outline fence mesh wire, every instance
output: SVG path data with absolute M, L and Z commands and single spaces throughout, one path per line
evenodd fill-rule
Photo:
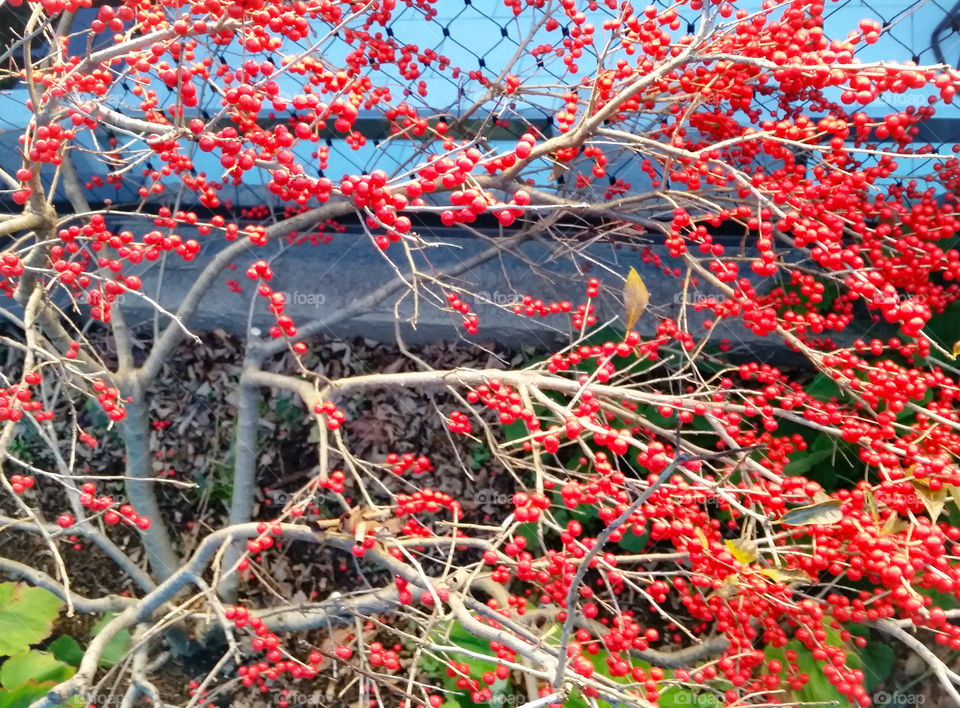
M 860 19 L 867 18 L 879 21 L 883 28 L 880 42 L 873 45 L 861 45 L 857 55 L 864 61 L 884 60 L 913 61 L 922 64 L 947 63 L 960 66 L 960 1 L 944 0 L 838 0 L 827 4 L 824 10 L 826 36 L 845 39 L 847 32 L 857 28 Z M 415 37 L 421 51 L 428 48 L 437 54 L 449 57 L 466 72 L 477 69 L 494 76 L 526 43 L 527 19 L 518 22 L 511 8 L 496 0 L 445 0 L 436 4 L 439 12 L 433 22 L 424 22 L 421 11 L 413 7 L 398 7 L 387 33 L 398 38 Z M 464 82 L 455 80 L 449 72 L 429 67 L 421 78 L 431 87 L 429 96 L 419 107 L 435 110 L 442 104 L 453 114 L 469 103 L 470 96 L 464 94 Z M 379 150 L 353 151 L 340 140 L 333 140 L 331 154 L 359 171 L 371 168 L 374 162 L 402 164 L 403 147 L 393 146 L 394 154 Z M 954 107 L 939 109 L 938 138 L 933 147 L 940 153 L 960 140 L 960 110 Z M 870 114 L 881 115 L 925 102 L 926 95 L 911 94 L 887 95 L 866 108 Z M 553 64 L 548 60 L 535 67 L 528 61 L 526 67 L 537 83 L 556 82 L 557 86 L 568 84 L 571 79 L 558 59 Z M 540 120 L 549 125 L 552 117 L 552 106 L 545 106 L 538 111 L 536 107 L 528 107 L 522 116 L 510 116 L 507 132 L 519 136 L 529 120 Z M 613 18 L 615 14 L 600 1 L 590 18 L 598 27 L 605 17 Z M 699 17 L 687 8 L 680 18 L 692 30 Z M 737 4 L 749 10 L 760 8 L 748 0 Z M 663 9 L 675 6 L 669 0 L 656 0 Z M 399 77 L 384 71 L 386 81 L 402 81 Z M 386 135 L 371 135 L 374 148 Z M 403 98 L 416 105 L 419 98 L 415 93 Z M 914 171 L 925 170 L 923 161 L 918 161 Z
M 540 42 L 557 43 L 557 33 L 530 36 L 530 12 L 515 18 L 512 8 L 499 0 L 440 0 L 434 4 L 438 14 L 431 22 L 425 22 L 422 9 L 399 2 L 384 33 L 401 43 L 416 43 L 417 52 L 447 57 L 463 71 L 458 77 L 434 63 L 423 68 L 419 80 L 412 82 L 402 77 L 393 63 L 372 71 L 373 83 L 395 87 L 394 103 L 405 100 L 427 116 L 445 112 L 455 116 L 472 104 L 478 94 L 478 84 L 467 77 L 471 71 L 481 71 L 491 79 L 516 58 L 520 58 L 512 72 L 534 84 L 555 89 L 574 80 L 556 55 L 549 54 L 538 59 L 531 57 L 528 50 Z M 960 66 L 960 0 L 827 0 L 824 10 L 827 37 L 843 39 L 864 17 L 881 22 L 883 30 L 879 43 L 859 46 L 858 56 L 865 61 L 879 60 L 914 61 L 920 64 L 947 63 Z M 388 139 L 387 123 L 381 119 L 368 121 L 363 128 L 369 143 L 359 150 L 352 149 L 338 133 L 326 140 L 330 153 L 330 176 L 335 178 L 346 172 L 364 172 L 375 168 L 399 171 L 412 156 L 411 145 L 395 140 L 386 148 L 382 142 Z M 516 110 L 503 106 L 501 137 L 519 136 L 531 122 L 543 126 L 547 133 L 557 106 L 548 100 L 527 100 Z M 938 125 L 933 146 L 937 152 L 946 152 L 960 140 L 960 107 L 938 107 Z M 0 94 L 0 130 L 23 131 L 23 90 Z M 915 93 L 886 95 L 864 109 L 877 117 L 925 102 L 926 96 Z M 358 47 L 340 34 L 322 48 L 323 59 L 335 65 Z M 226 190 L 225 196 L 238 204 L 262 204 L 263 190 L 246 183 Z M 598 27 L 615 13 L 602 1 L 578 3 L 588 7 L 588 18 Z M 699 19 L 698 13 L 681 7 L 680 20 L 691 32 Z M 218 58 L 225 62 L 242 61 L 242 50 L 236 49 L 236 56 L 224 49 Z M 758 12 L 761 0 L 739 0 L 736 6 Z M 930 165 L 918 160 L 909 166 L 919 177 Z M 568 32 L 566 16 L 556 12 L 564 37 Z M 425 99 L 416 91 L 420 80 L 430 89 Z M 663 10 L 674 6 L 672 0 L 654 0 Z M 580 73 L 589 73 L 590 68 L 585 57 Z M 138 185 L 131 184 L 126 187 L 133 196 Z
M 420 79 L 429 86 L 429 95 L 422 99 L 415 90 L 393 98 L 405 100 L 429 115 L 444 110 L 456 116 L 476 99 L 476 84 L 465 79 L 468 72 L 478 70 L 493 78 L 518 55 L 522 57 L 513 72 L 522 78 L 526 74 L 534 84 L 564 86 L 572 80 L 558 57 L 548 55 L 538 62 L 529 57 L 529 49 L 542 41 L 557 42 L 556 34 L 529 37 L 529 13 L 515 17 L 511 8 L 498 0 L 444 0 L 435 4 L 439 14 L 429 23 L 418 8 L 399 4 L 385 33 L 401 41 L 415 41 L 420 52 L 427 50 L 448 58 L 463 71 L 458 79 L 434 64 L 425 68 Z M 859 44 L 858 56 L 864 61 L 914 61 L 920 64 L 949 63 L 956 67 L 960 62 L 960 0 L 917 0 L 905 4 L 903 0 L 828 0 L 824 12 L 826 37 L 843 39 L 864 18 L 880 21 L 883 28 L 880 41 L 873 45 Z M 388 137 L 386 122 L 365 125 L 370 142 L 360 150 L 352 149 L 336 135 L 330 141 L 331 176 L 374 169 L 400 169 L 409 156 L 410 146 L 396 140 L 383 150 L 380 143 Z M 531 121 L 549 127 L 556 107 L 546 101 L 539 107 L 533 101 L 517 112 L 504 111 L 504 136 L 519 137 Z M 932 143 L 936 153 L 947 153 L 960 138 L 960 109 L 951 106 L 938 109 L 939 119 Z M 870 114 L 879 116 L 926 103 L 926 94 L 889 94 L 864 109 Z M 395 86 L 409 85 L 392 64 L 374 72 L 374 81 Z M 931 166 L 926 160 L 915 160 L 903 166 L 904 177 L 921 179 Z M 597 27 L 615 14 L 600 1 L 587 15 Z M 356 48 L 340 38 L 324 51 L 334 61 Z M 687 8 L 680 11 L 681 24 L 692 32 L 700 16 Z M 749 10 L 758 10 L 760 3 L 748 0 L 736 4 Z M 557 14 L 564 37 L 568 29 L 564 15 Z M 655 0 L 661 8 L 675 7 L 669 0 Z M 244 202 L 243 186 L 235 197 Z M 253 197 L 254 191 L 246 189 L 246 197 Z

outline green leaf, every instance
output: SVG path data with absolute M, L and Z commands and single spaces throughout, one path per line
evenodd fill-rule
M 100 661 L 100 665 L 104 667 L 108 667 L 112 666 L 122 659 L 128 652 L 131 644 L 130 634 L 128 630 L 124 629 L 119 632 L 110 640 L 102 653 Z M 91 630 L 91 636 L 96 636 L 113 617 L 115 613 L 111 612 L 106 614 Z
M 55 684 L 51 682 L 40 684 L 32 681 L 12 689 L 0 689 L 0 708 L 28 708 L 36 700 L 43 697 Z
M 836 704 L 842 708 L 847 708 L 851 706 L 850 702 L 838 692 L 825 676 L 822 669 L 822 663 L 816 660 L 811 652 L 804 647 L 802 643 L 794 639 L 787 642 L 787 649 L 792 649 L 797 652 L 797 664 L 801 673 L 806 673 L 809 677 L 809 682 L 802 687 L 796 694 L 800 702 L 813 702 L 836 701 Z
M 941 592 L 935 589 L 931 588 L 916 587 L 915 589 L 919 594 L 927 596 L 933 599 L 934 605 L 945 610 L 954 609 L 958 607 L 957 599 L 954 595 Z
M 48 649 L 60 660 L 72 666 L 78 667 L 83 657 L 84 652 L 80 645 L 72 636 L 66 635 L 62 635 L 48 645 Z
M 839 480 L 844 480 L 852 484 L 863 478 L 864 468 L 854 447 L 842 441 L 827 435 L 818 434 L 810 438 L 806 449 L 792 453 L 790 462 L 784 469 L 785 474 L 793 476 L 804 476 L 821 484 L 828 492 L 837 489 Z M 800 434 L 805 436 L 809 433 L 799 428 L 793 429 L 789 424 L 783 428 L 785 434 Z
M 456 652 L 449 652 L 448 656 L 450 660 L 470 664 L 470 676 L 476 678 L 486 671 L 495 671 L 497 664 L 496 654 L 489 648 L 489 641 L 475 636 L 469 632 L 457 621 L 438 626 L 431 639 L 438 643 L 448 644 L 479 654 L 490 656 L 490 661 L 480 660 L 473 656 Z M 444 667 L 432 673 L 434 678 L 440 680 L 443 686 L 449 693 L 444 694 L 445 701 L 440 708 L 463 708 L 473 705 L 468 692 L 456 686 L 457 677 L 448 677 Z
M 619 546 L 629 553 L 637 554 L 645 550 L 649 542 L 649 531 L 647 530 L 640 534 L 635 533 L 633 529 L 637 527 L 634 525 L 624 534 L 619 542 Z
M 500 706 L 506 704 L 513 696 L 509 696 L 510 684 L 509 679 L 498 679 L 490 686 L 491 692 L 491 697 L 489 701 L 490 705 L 495 706 Z
M 559 491 L 554 491 L 552 495 L 553 507 L 553 514 L 556 521 L 565 526 L 568 521 L 572 519 L 578 521 L 585 526 L 591 521 L 600 519 L 597 505 L 581 504 L 575 508 L 571 509 L 565 506 L 564 499 Z M 569 469 L 575 469 L 576 465 L 570 465 Z
M 13 690 L 0 689 L 0 708 L 28 708 L 35 701 L 45 696 L 56 684 L 51 682 L 38 683 L 31 681 Z M 88 704 L 85 701 L 83 696 L 72 696 L 63 704 L 68 708 L 86 708 Z
M 491 454 L 489 450 L 485 445 L 479 444 L 475 444 L 470 447 L 471 466 L 474 471 L 481 469 L 491 458 Z
M 890 676 L 896 658 L 896 654 L 892 646 L 875 638 L 871 640 L 871 633 L 868 627 L 861 625 L 851 625 L 847 628 L 852 634 L 868 638 L 868 642 L 865 646 L 856 650 L 859 656 L 864 677 L 864 685 L 868 694 L 872 694 L 877 687 Z
M 38 683 L 49 682 L 59 683 L 68 679 L 74 674 L 75 669 L 57 659 L 53 654 L 36 650 L 30 650 L 13 655 L 0 666 L 0 685 L 10 689 L 18 687 L 32 680 Z
M 564 701 L 564 708 L 593 708 L 590 704 L 586 702 L 579 690 L 575 688 L 566 698 Z M 610 704 L 598 700 L 597 704 L 606 708 Z
M 525 425 L 522 421 L 518 420 L 510 424 L 501 426 L 503 437 L 506 442 L 511 443 L 528 437 L 529 433 Z
M 896 658 L 896 653 L 891 645 L 875 640 L 869 642 L 860 651 L 863 667 L 865 687 L 868 693 L 872 693 L 876 687 L 885 681 L 891 674 Z
M 491 650 L 489 644 L 489 640 L 478 637 L 468 631 L 458 622 L 454 622 L 451 627 L 449 633 L 449 639 L 450 643 L 477 653 L 488 655 L 492 657 L 497 657 L 496 653 Z
M 931 337 L 944 349 L 951 351 L 954 343 L 960 338 L 960 302 L 954 302 L 945 308 L 944 312 L 934 316 L 924 328 L 924 333 Z
M 566 527 L 571 517 L 569 511 L 564 508 L 559 509 L 552 509 L 551 513 L 556 524 L 562 527 Z
M 784 467 L 784 474 L 790 476 L 807 476 L 810 471 L 824 461 L 829 460 L 833 453 L 832 447 L 813 450 L 811 445 L 807 450 L 797 452 L 792 455 L 790 463 Z
M 811 396 L 823 401 L 828 401 L 834 397 L 840 398 L 841 394 L 840 388 L 832 378 L 822 373 L 818 373 L 805 388 L 805 392 Z
M 516 535 L 524 538 L 527 543 L 527 548 L 538 548 L 537 525 L 539 524 L 532 522 L 519 524 L 516 530 Z
M 16 654 L 45 639 L 50 635 L 54 621 L 58 616 L 63 605 L 62 601 L 47 590 L 18 583 L 0 583 L 0 656 Z

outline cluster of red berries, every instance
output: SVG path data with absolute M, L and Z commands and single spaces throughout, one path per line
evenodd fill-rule
M 471 701 L 476 704 L 481 704 L 489 701 L 493 695 L 490 687 L 498 680 L 505 680 L 509 675 L 509 668 L 501 663 L 494 671 L 485 671 L 480 679 L 472 678 L 470 664 L 463 662 L 449 661 L 446 670 L 446 676 L 456 679 L 455 683 L 458 689 L 470 691 Z
M 282 534 L 282 527 L 276 524 L 270 525 L 260 521 L 257 526 L 258 536 L 247 541 L 246 547 L 248 552 L 255 555 L 271 548 L 275 545 L 275 539 Z
M 485 213 L 488 209 L 493 210 L 498 221 L 503 226 L 511 226 L 519 216 L 523 214 L 522 204 L 529 203 L 529 198 L 523 190 L 518 191 L 507 204 L 502 204 L 491 195 L 478 189 L 453 190 L 449 198 L 451 206 L 459 208 L 442 211 L 440 215 L 441 222 L 446 226 L 473 223 L 479 215 Z M 420 173 L 427 175 L 426 181 L 430 183 L 430 192 L 437 188 L 433 181 L 439 178 L 443 188 L 455 188 L 466 182 L 466 176 L 476 163 L 468 159 L 470 165 L 441 158 Z
M 409 514 L 427 513 L 434 514 L 444 508 L 448 509 L 452 517 L 456 520 L 460 520 L 463 516 L 463 511 L 460 502 L 454 499 L 450 494 L 429 489 L 423 489 L 407 494 L 398 494 L 396 498 L 395 512 L 398 517 Z
M 335 430 L 341 427 L 345 419 L 345 415 L 342 410 L 338 409 L 335 403 L 331 401 L 327 401 L 322 403 L 318 403 L 314 405 L 313 410 L 315 414 L 325 416 L 327 429 Z
M 366 221 L 368 227 L 372 229 L 385 229 L 386 233 L 374 237 L 376 245 L 383 250 L 387 249 L 391 243 L 398 242 L 410 231 L 412 224 L 409 217 L 397 213 L 409 206 L 422 206 L 423 202 L 418 196 L 410 199 L 410 188 L 405 193 L 393 190 L 388 184 L 388 175 L 382 170 L 376 170 L 368 175 L 354 175 L 346 176 L 340 181 L 339 190 L 342 196 L 352 198 L 355 205 L 367 214 Z
M 35 484 L 35 479 L 31 476 L 15 474 L 10 477 L 9 481 L 12 489 L 15 494 L 22 494 L 26 491 L 33 488 Z
M 529 522 L 534 523 L 538 521 L 542 511 L 550 508 L 551 502 L 547 496 L 541 493 L 537 492 L 528 493 L 524 492 L 518 492 L 513 495 L 514 515 L 517 521 L 523 523 Z
M 597 324 L 597 320 L 594 306 L 591 302 L 590 304 L 582 304 L 578 305 L 572 316 L 572 323 L 575 330 L 581 331 Z
M 541 299 L 535 299 L 529 295 L 524 295 L 521 304 L 514 305 L 513 310 L 515 314 L 529 316 L 533 316 L 537 315 L 543 317 L 553 314 L 568 313 L 572 310 L 572 304 L 568 301 L 554 301 L 546 303 Z
M 36 372 L 28 372 L 24 377 L 25 386 L 20 386 L 15 384 L 8 387 L 0 387 L 0 421 L 11 421 L 15 422 L 21 420 L 24 412 L 32 414 L 38 422 L 53 419 L 53 411 L 43 411 L 43 402 L 39 400 L 33 400 L 33 393 L 28 386 L 40 384 L 40 375 Z
M 56 123 L 38 126 L 30 139 L 21 135 L 20 142 L 24 147 L 27 159 L 33 163 L 47 163 L 57 165 L 61 163 L 60 153 L 64 143 L 75 138 L 76 134 L 74 130 L 66 130 Z M 20 191 L 28 191 L 29 187 Z M 20 173 L 22 177 L 26 173 Z
M 372 642 L 369 646 L 369 651 L 368 660 L 371 666 L 379 668 L 380 667 L 387 671 L 398 671 L 401 667 L 398 654 L 402 649 L 402 645 L 396 645 L 390 649 L 384 648 L 381 642 Z
M 960 632 L 919 588 L 957 594 L 960 578 L 951 554 L 960 530 L 931 516 L 926 500 L 959 486 L 955 377 L 923 360 L 932 352 L 923 330 L 960 297 L 960 254 L 946 245 L 960 230 L 954 195 L 960 190 L 960 160 L 944 158 L 915 180 L 893 185 L 897 154 L 874 154 L 877 139 L 914 158 L 930 152 L 909 144 L 933 106 L 917 106 L 876 118 L 854 110 L 889 92 L 917 91 L 950 102 L 958 86 L 954 75 L 907 64 L 862 66 L 853 59 L 859 45 L 876 43 L 882 27 L 866 19 L 842 41 L 824 36 L 823 2 L 795 3 L 757 13 L 716 1 L 726 29 L 703 40 L 697 60 L 656 71 L 694 41 L 683 29 L 679 6 L 634 8 L 613 0 L 561 0 L 555 17 L 543 18 L 549 41 L 528 51 L 542 67 L 553 53 L 573 75 L 602 32 L 621 56 L 561 89 L 555 121 L 568 144 L 577 123 L 597 117 L 614 130 L 647 113 L 661 117 L 645 137 L 660 142 L 670 158 L 644 157 L 639 163 L 655 188 L 696 195 L 719 189 L 735 204 L 697 211 L 677 205 L 664 223 L 667 258 L 644 249 L 642 259 L 677 277 L 683 265 L 723 294 L 692 304 L 718 320 L 737 320 L 755 336 L 783 335 L 812 349 L 844 397 L 822 401 L 774 367 L 746 364 L 714 378 L 708 391 L 690 389 L 657 396 L 649 406 L 598 394 L 592 383 L 614 385 L 634 358 L 657 360 L 665 348 L 694 349 L 694 338 L 674 320 L 662 318 L 646 342 L 638 334 L 553 355 L 545 368 L 581 385 L 577 400 L 562 414 L 537 413 L 515 388 L 494 380 L 468 393 L 468 401 L 485 405 L 504 425 L 522 420 L 529 434 L 522 449 L 559 454 L 562 445 L 590 444 L 592 459 L 580 459 L 577 475 L 544 482 L 568 509 L 593 508 L 604 525 L 621 515 L 634 494 L 616 462 L 625 455 L 653 480 L 678 454 L 658 438 L 664 420 L 687 429 L 704 423 L 728 436 L 719 446 L 763 447 L 763 475 L 722 480 L 688 463 L 704 482 L 676 474 L 611 536 L 612 545 L 643 535 L 684 555 L 684 573 L 644 586 L 654 603 L 679 602 L 698 632 L 716 628 L 732 641 L 727 654 L 699 669 L 676 671 L 675 680 L 715 685 L 727 703 L 809 682 L 794 649 L 773 660 L 756 648 L 798 642 L 822 664 L 825 676 L 850 702 L 869 703 L 847 650 L 825 641 L 828 626 L 851 645 L 847 624 L 893 617 L 934 629 L 937 643 L 960 649 Z M 500 187 L 523 183 L 542 158 L 573 167 L 581 154 L 588 168 L 568 184 L 587 190 L 622 153 L 607 140 L 565 145 L 549 154 L 545 137 L 531 128 L 509 147 L 484 154 L 474 144 L 452 140 L 446 123 L 422 116 L 411 100 L 397 103 L 371 70 L 403 76 L 405 96 L 427 95 L 426 67 L 510 96 L 512 112 L 525 97 L 524 80 L 510 73 L 494 88 L 480 70 L 462 72 L 437 52 L 392 37 L 395 2 L 266 5 L 258 0 L 197 0 L 188 14 L 173 16 L 148 2 L 100 7 L 90 30 L 116 34 L 104 62 L 55 56 L 31 71 L 40 106 L 63 107 L 67 122 L 30 126 L 21 140 L 24 158 L 12 199 L 26 205 L 44 163 L 56 165 L 79 132 L 97 129 L 122 67 L 144 118 L 159 126 L 145 141 L 158 165 L 144 167 L 138 193 L 145 200 L 180 182 L 207 208 L 219 207 L 222 185 L 240 184 L 259 168 L 269 171 L 268 192 L 287 205 L 284 218 L 341 195 L 361 211 L 379 249 L 404 239 L 412 231 L 411 212 L 438 208 L 442 223 L 455 227 L 490 213 L 506 228 L 528 211 L 531 195 L 521 188 L 506 202 L 473 179 L 476 172 L 506 176 Z M 777 433 L 784 415 L 823 429 L 855 446 L 872 480 L 833 494 L 844 519 L 782 534 L 782 571 L 868 583 L 872 589 L 800 601 L 760 560 L 739 559 L 726 543 L 751 504 L 776 520 L 823 489 L 783 470 L 808 443 L 801 435 Z M 146 234 L 112 233 L 101 213 L 62 229 L 50 252 L 48 274 L 107 323 L 116 298 L 141 284 L 123 268 L 171 253 L 192 260 L 200 244 L 171 232 L 182 224 L 263 246 L 268 234 L 262 223 L 238 224 L 163 207 Z M 579 628 L 570 645 L 570 671 L 589 678 L 602 643 L 611 676 L 630 676 L 648 701 L 657 701 L 664 672 L 631 665 L 628 652 L 662 640 L 627 611 L 613 615 L 595 595 L 624 587 L 614 546 L 591 562 L 595 582 L 580 587 L 583 614 L 609 629 L 600 636 Z M 572 519 L 559 535 L 561 546 L 535 558 L 521 536 L 483 554 L 496 583 L 524 582 L 530 598 L 563 609 L 577 563 L 596 542 Z M 366 110 L 384 112 L 394 134 L 424 138 L 426 158 L 397 180 L 378 170 L 333 181 L 315 172 L 327 167 L 329 148 L 318 143 L 328 124 L 356 151 L 368 142 L 357 121 Z M 242 608 L 228 608 L 228 619 L 253 629 L 268 660 L 241 668 L 243 683 L 266 693 L 279 676 L 313 677 L 324 655 L 311 655 L 310 666 L 284 660 L 278 638 Z M 341 69 L 303 53 L 285 54 L 281 69 L 303 87 L 283 97 L 270 54 L 307 37 L 315 20 L 341 29 L 348 49 Z M 576 331 L 595 326 L 600 281 L 591 277 L 583 304 L 525 298 L 514 310 L 529 317 L 568 312 Z M 903 336 L 840 347 L 821 335 L 847 329 L 859 302 Z M 27 387 L 41 383 L 32 371 L 21 386 L 0 390 L 0 420 L 49 417 Z M 276 318 L 272 337 L 297 335 L 282 295 L 269 288 L 270 265 L 260 260 L 247 271 Z M 397 497 L 397 515 L 462 511 L 451 495 L 427 490 Z M 478 702 L 491 698 L 490 685 L 509 676 L 504 666 L 473 679 L 468 664 L 451 663 L 449 675 Z M 81 502 L 109 522 L 150 526 L 144 518 L 83 486 Z M 551 502 L 543 492 L 518 492 L 514 499 L 516 521 L 537 523 Z M 199 85 L 217 85 L 226 126 L 194 116 Z M 0 290 L 12 294 L 25 270 L 19 254 L 2 254 Z M 726 223 L 745 231 L 747 255 L 733 254 L 710 231 Z M 92 385 L 102 408 L 116 421 L 124 414 L 117 390 L 99 380 Z M 430 460 L 409 454 L 386 459 L 396 473 L 428 471 Z M 399 650 L 372 644 L 369 663 L 397 672 Z M 189 153 L 193 146 L 219 160 L 220 174 L 198 173 Z M 792 241 L 822 272 L 795 269 L 781 244 Z M 331 430 L 341 427 L 345 415 L 330 401 L 313 407 Z M 206 46 L 243 48 L 245 60 L 217 65 Z M 256 554 L 272 547 L 279 526 L 265 525 L 247 549 Z M 457 295 L 449 299 L 468 332 L 477 332 L 477 317 Z M 89 0 L 40 0 L 48 15 L 90 5 Z M 113 168 L 130 156 L 112 137 L 101 157 Z M 753 100 L 759 84 L 781 110 L 770 119 Z M 516 15 L 544 9 L 545 0 L 504 0 Z M 166 39 L 129 46 L 130 23 Z M 793 110 L 797 97 L 825 109 L 817 120 Z M 346 475 L 338 469 L 318 485 L 342 494 Z M 471 433 L 468 415 L 454 411 L 448 423 L 453 432 Z M 411 516 L 402 529 L 410 538 L 434 533 Z M 522 615 L 527 599 L 513 597 L 498 613 Z M 271 209 L 256 206 L 241 216 L 258 223 L 272 217 Z M 437 12 L 428 0 L 406 0 L 429 21 Z M 327 232 L 287 235 L 292 243 L 325 241 Z M 796 147 L 817 149 L 818 165 L 802 164 Z M 90 182 L 121 186 L 123 169 Z M 32 477 L 12 476 L 14 492 L 30 489 Z M 407 584 L 397 579 L 402 601 L 414 602 Z M 449 200 L 427 204 L 423 196 L 440 191 Z M 607 200 L 629 188 L 615 179 Z M 512 652 L 493 642 L 498 658 L 512 660 Z M 63 356 L 75 360 L 81 345 L 73 341 Z M 360 555 L 374 543 L 369 534 L 355 550 Z M 335 656 L 350 660 L 350 646 L 339 646 Z M 628 91 L 639 80 L 650 82 L 641 93 Z M 825 305 L 835 283 L 845 291 Z M 756 284 L 789 273 L 770 288 Z M 906 532 L 897 521 L 915 518 Z M 817 554 L 794 550 L 814 544 Z
M 258 289 L 258 295 L 266 299 L 269 304 L 269 311 L 276 317 L 276 323 L 269 331 L 270 336 L 276 339 L 285 336 L 289 338 L 296 337 L 297 329 L 292 318 L 284 313 L 286 299 L 283 293 L 273 291 L 271 287 L 265 283 L 261 283 Z M 296 353 L 303 354 L 308 350 L 305 342 L 295 342 L 292 347 Z
M 449 430 L 454 433 L 468 435 L 473 432 L 473 428 L 470 419 L 467 414 L 460 411 L 452 411 L 447 422 Z
M 415 476 L 435 470 L 429 458 L 422 456 L 417 456 L 412 453 L 405 453 L 401 455 L 396 453 L 389 453 L 386 458 L 386 464 L 391 465 L 391 470 L 394 474 L 401 475 L 410 470 Z
M 80 490 L 79 501 L 84 507 L 96 512 L 103 512 L 104 522 L 110 525 L 115 525 L 122 522 L 145 531 L 151 527 L 151 520 L 136 513 L 132 506 L 127 504 L 121 505 L 118 509 L 114 510 L 115 500 L 109 496 L 96 496 L 96 486 L 91 483 L 85 483 Z M 58 516 L 57 523 L 63 530 L 74 525 L 75 519 L 71 514 L 65 513 Z
M 101 407 L 113 421 L 118 421 L 123 420 L 126 414 L 119 396 L 119 391 L 115 387 L 107 385 L 103 380 L 95 380 L 92 386 L 94 390 L 97 394 L 96 398 Z
M 452 309 L 460 312 L 464 315 L 463 320 L 463 325 L 466 331 L 470 334 L 477 334 L 479 321 L 477 314 L 470 314 L 470 306 L 460 299 L 459 295 L 453 291 L 447 294 L 448 303 Z
M 7 252 L 0 259 L 0 275 L 7 277 L 17 277 L 23 274 L 23 265 L 21 259 L 15 253 Z
M 314 246 L 333 242 L 334 234 L 347 232 L 347 225 L 333 219 L 327 219 L 320 226 L 319 230 L 315 230 L 305 234 L 294 231 L 287 235 L 285 239 L 289 245 L 299 245 L 309 243 Z M 307 210 L 307 206 L 297 207 L 288 206 L 284 209 L 283 218 L 288 219 L 297 214 Z
M 263 694 L 269 693 L 270 688 L 267 682 L 275 682 L 281 675 L 288 674 L 294 679 L 310 679 L 317 675 L 316 667 L 291 659 L 285 660 L 279 637 L 271 631 L 260 618 L 250 615 L 248 609 L 242 606 L 226 606 L 224 610 L 224 618 L 233 623 L 237 629 L 249 628 L 255 636 L 251 643 L 253 650 L 265 653 L 265 660 L 252 664 L 241 666 L 236 670 L 243 685 L 249 687 L 255 687 Z M 191 683 L 191 696 L 199 688 L 199 684 Z M 204 699 L 197 702 L 202 705 Z
M 511 424 L 518 418 L 524 421 L 530 430 L 535 430 L 539 428 L 541 422 L 535 416 L 534 411 L 524 406 L 522 396 L 511 387 L 496 379 L 491 379 L 488 383 L 479 385 L 476 389 L 469 391 L 466 397 L 470 403 L 481 402 L 489 408 L 498 412 L 498 420 L 505 425 Z
M 341 494 L 344 490 L 344 483 L 346 479 L 346 474 L 340 469 L 332 471 L 326 480 L 318 480 L 317 484 L 322 488 L 326 489 L 335 493 Z

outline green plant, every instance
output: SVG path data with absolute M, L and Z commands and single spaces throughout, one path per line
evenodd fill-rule
M 0 585 L 0 656 L 7 657 L 0 666 L 0 708 L 25 708 L 55 685 L 71 677 L 75 672 L 75 668 L 61 660 L 53 653 L 30 647 L 47 639 L 52 632 L 53 624 L 64 604 L 61 600 L 46 590 L 17 583 L 7 582 Z
M 470 453 L 471 468 L 476 471 L 482 468 L 491 458 L 491 454 L 488 448 L 481 444 L 477 443 L 471 445 L 469 449 Z
M 483 683 L 489 686 L 492 694 L 486 704 L 493 706 L 521 704 L 530 699 L 525 685 L 516 683 L 515 678 L 502 669 L 497 673 L 500 664 L 496 653 L 491 650 L 488 643 L 472 635 L 457 621 L 441 624 L 432 636 L 434 643 L 450 648 L 446 653 L 446 663 L 430 657 L 420 660 L 420 668 L 439 680 L 443 687 L 445 699 L 439 708 L 467 708 L 476 705 L 471 696 L 470 683 Z M 718 708 L 722 703 L 709 692 L 699 693 L 675 676 L 675 672 L 667 670 L 661 672 L 666 686 L 659 699 L 660 708 L 673 708 L 677 706 L 699 706 L 709 708 Z M 584 654 L 594 667 L 593 671 L 608 681 L 630 683 L 632 677 L 612 674 L 609 665 L 610 652 L 600 644 L 595 644 Z M 564 702 L 565 708 L 588 708 L 593 705 L 607 708 L 613 704 L 602 700 L 588 703 L 579 690 L 574 689 Z M 556 646 L 562 633 L 562 625 L 557 622 L 548 622 L 540 630 L 540 642 Z M 646 672 L 651 670 L 651 664 L 641 660 L 634 660 L 632 665 Z

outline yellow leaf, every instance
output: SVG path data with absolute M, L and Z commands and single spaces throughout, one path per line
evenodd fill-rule
M 960 488 L 955 485 L 947 485 L 954 503 L 960 510 Z
M 800 583 L 811 584 L 813 581 L 805 571 L 798 569 L 767 568 L 758 572 L 769 578 L 774 582 L 781 582 L 786 584 L 793 583 Z
M 709 541 L 704 533 L 698 526 L 693 529 L 698 540 L 705 549 L 709 549 L 710 545 Z
M 913 485 L 914 489 L 922 501 L 930 517 L 931 521 L 935 523 L 943 509 L 946 501 L 947 490 L 942 487 L 935 491 L 930 488 L 928 479 L 913 479 Z
M 646 308 L 649 302 L 649 294 L 645 285 L 641 277 L 633 267 L 631 267 L 624 288 L 624 302 L 626 313 L 626 327 L 628 331 L 633 329 L 634 325 Z
M 867 500 L 870 511 L 875 524 L 879 523 L 879 514 L 874 493 L 868 488 L 864 490 L 864 496 Z
M 737 594 L 738 588 L 739 575 L 735 573 L 726 576 L 722 584 L 710 597 L 718 596 L 724 599 L 728 599 Z
M 817 490 L 814 494 L 812 498 L 814 503 L 825 503 L 833 501 L 831 497 L 825 492 L 821 490 Z
M 893 512 L 887 518 L 880 531 L 881 535 L 895 535 L 909 528 L 909 523 L 899 517 L 897 513 Z
M 960 355 L 960 340 L 954 343 L 952 350 L 952 358 L 955 359 Z
M 753 541 L 746 539 L 727 539 L 725 543 L 728 549 L 737 561 L 745 565 L 749 564 L 757 560 L 758 556 L 758 551 L 757 544 Z

